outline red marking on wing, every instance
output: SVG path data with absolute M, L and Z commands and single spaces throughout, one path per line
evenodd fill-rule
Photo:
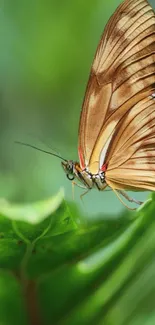
M 107 169 L 107 164 L 105 164 L 107 163 L 103 164 L 102 168 L 101 166 L 101 171 L 105 172 Z
M 84 159 L 82 151 L 80 147 L 78 147 L 78 151 L 80 163 L 80 166 L 83 170 L 85 167 Z

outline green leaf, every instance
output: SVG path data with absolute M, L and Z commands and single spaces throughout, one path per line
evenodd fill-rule
M 17 221 L 15 214 L 13 212 L 14 220 L 10 211 L 14 211 L 14 205 L 9 204 L 9 215 L 4 217 L 4 212 L 0 219 L 1 230 L 0 235 L 0 268 L 7 271 L 8 283 L 14 283 L 9 301 L 5 292 L 6 302 L 3 294 L 0 294 L 0 303 L 3 307 L 4 312 L 0 311 L 0 322 L 9 325 L 9 316 L 5 317 L 5 311 L 12 298 L 22 299 L 23 303 L 20 307 L 20 314 L 27 312 L 28 324 L 32 324 L 32 318 L 41 319 L 43 324 L 67 325 L 96 324 L 114 325 L 116 319 L 118 325 L 139 323 L 146 324 L 142 319 L 141 312 L 149 299 L 149 308 L 153 308 L 153 302 L 155 298 L 154 273 L 155 221 L 154 217 L 155 209 L 154 193 L 151 199 L 135 213 L 124 212 L 121 216 L 112 218 L 105 217 L 89 222 L 83 222 L 79 212 L 74 205 L 70 205 L 63 201 L 53 213 L 53 205 L 44 212 L 42 202 L 30 205 L 30 213 L 37 206 L 38 216 L 42 215 L 41 222 L 34 224 L 30 222 Z M 17 215 L 20 221 L 26 216 L 29 221 L 27 205 L 16 205 L 16 211 L 22 211 L 21 217 Z M 11 313 L 14 318 L 13 313 L 19 313 L 17 306 L 14 299 L 15 307 Z M 43 205 L 49 207 L 49 200 Z M 3 283 L 0 288 L 4 293 Z M 155 320 L 154 312 L 151 319 Z M 21 289 L 17 293 L 17 287 Z M 38 211 L 41 206 L 41 213 Z M 120 310 L 125 311 L 120 314 Z
M 26 312 L 26 309 L 24 305 L 24 300 L 22 297 L 23 294 L 22 289 L 19 283 L 12 275 L 5 271 L 5 272 L 0 271 L 0 324 L 3 325 L 27 325 L 29 324 L 28 320 L 28 316 Z
M 64 197 L 63 190 L 61 190 L 57 195 L 47 200 L 42 201 L 31 204 L 20 205 L 18 204 L 9 204 L 7 201 L 3 200 L 0 201 L 0 214 L 9 218 L 10 219 L 18 221 L 24 221 L 29 223 L 34 224 L 38 223 L 44 220 L 52 213 L 57 210 L 57 209 L 60 205 Z
M 155 211 L 154 204 L 149 204 L 150 214 L 143 216 L 143 208 L 137 218 L 125 222 L 125 219 L 120 222 L 114 220 L 110 222 L 107 220 L 98 228 L 94 229 L 96 236 L 95 242 L 91 242 L 92 233 L 89 240 L 89 249 L 86 247 L 85 242 L 89 232 L 85 231 L 85 238 L 80 238 L 79 242 L 83 242 L 84 246 L 81 252 L 83 251 L 83 255 L 79 252 L 74 252 L 75 258 L 68 259 L 68 264 L 66 259 L 62 266 L 57 267 L 56 271 L 48 276 L 40 279 L 40 295 L 41 303 L 45 310 L 44 316 L 46 320 L 47 324 L 51 324 L 49 320 L 54 319 L 54 323 L 63 325 L 67 324 L 116 324 L 110 321 L 111 318 L 115 319 L 114 311 L 116 306 L 125 303 L 126 297 L 130 291 L 132 286 L 135 286 L 135 290 L 131 294 L 132 299 L 129 304 L 125 314 L 123 313 L 117 317 L 117 324 L 125 324 L 127 320 L 132 314 L 136 304 L 141 303 L 142 298 L 147 300 L 151 290 L 151 297 L 155 298 L 155 290 L 153 292 L 151 282 L 149 288 L 146 280 L 143 290 L 143 298 L 141 291 L 141 281 L 137 282 L 139 277 L 145 278 L 146 269 L 146 265 L 150 266 L 153 272 L 154 259 L 155 255 L 154 251 L 155 243 L 155 221 L 151 210 Z M 52 301 L 53 308 L 49 308 L 47 301 Z M 150 272 L 150 277 L 149 279 L 152 283 L 154 273 Z M 144 294 L 147 288 L 147 296 Z M 57 247 L 57 254 L 60 252 Z M 122 296 L 125 296 L 123 303 Z M 138 297 L 135 292 L 139 292 Z M 85 246 L 87 254 L 85 254 Z M 54 246 L 52 241 L 51 246 Z M 138 318 L 141 315 L 137 314 Z

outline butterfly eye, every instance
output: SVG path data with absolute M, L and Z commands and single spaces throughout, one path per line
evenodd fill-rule
M 67 178 L 72 181 L 72 179 L 73 181 L 75 177 L 73 176 L 75 175 L 67 174 Z
M 67 165 L 67 168 L 68 172 L 72 174 L 73 172 L 73 162 L 71 161 L 69 161 Z

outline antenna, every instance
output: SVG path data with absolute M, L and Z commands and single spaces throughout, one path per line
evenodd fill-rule
M 67 160 L 57 154 L 53 153 L 49 151 L 44 150 L 28 143 L 21 142 L 19 141 L 15 141 L 15 143 L 21 145 L 29 147 L 34 149 L 45 153 L 56 157 L 66 162 L 67 162 Z

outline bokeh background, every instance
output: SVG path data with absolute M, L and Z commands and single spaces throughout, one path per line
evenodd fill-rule
M 65 187 L 65 195 L 68 200 L 72 200 L 71 182 L 68 181 L 61 167 L 60 160 L 28 148 L 13 144 L 15 140 L 23 141 L 40 147 L 45 150 L 55 149 L 68 159 L 78 160 L 77 151 L 79 116 L 91 65 L 103 29 L 108 19 L 121 1 L 117 0 L 106 1 L 102 0 L 77 1 L 33 0 L 22 1 L 18 0 L 2 0 L 0 7 L 0 129 L 0 196 L 16 202 L 25 202 L 39 200 L 55 194 L 61 187 Z M 113 214 L 124 208 L 112 192 L 99 193 L 95 189 L 84 197 L 85 207 L 81 204 L 80 199 L 81 189 L 75 188 L 75 198 L 90 217 L 99 212 Z M 147 197 L 149 193 L 137 193 L 133 195 L 141 200 Z M 155 7 L 154 0 L 149 2 Z

